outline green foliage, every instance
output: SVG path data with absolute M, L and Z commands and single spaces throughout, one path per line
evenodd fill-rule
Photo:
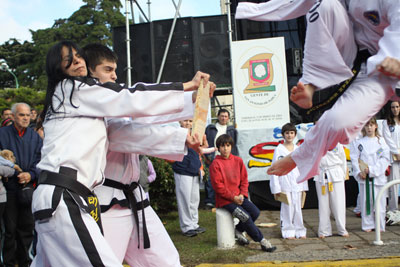
M 21 87 L 18 89 L 8 89 L 0 90 L 0 111 L 4 108 L 10 108 L 13 103 L 23 102 L 29 104 L 33 108 L 38 110 L 42 110 L 45 97 L 45 91 L 37 91 L 31 88 L 27 87 Z
M 95 42 L 107 45 L 112 47 L 112 28 L 123 25 L 125 20 L 123 14 L 119 11 L 123 4 L 118 0 L 83 0 L 84 4 L 67 19 L 61 18 L 55 21 L 54 25 L 50 28 L 31 31 L 33 41 L 21 43 L 15 39 L 11 39 L 0 46 L 0 58 L 5 59 L 10 67 L 18 78 L 19 84 L 23 86 L 28 86 L 40 90 L 45 90 L 47 86 L 47 80 L 45 70 L 45 61 L 47 52 L 50 47 L 59 41 L 64 40 L 71 40 L 82 46 Z M 14 77 L 9 72 L 0 72 L 0 88 L 15 87 Z
M 149 157 L 153 165 L 157 175 L 156 180 L 150 184 L 149 194 L 150 196 L 150 202 L 153 209 L 159 212 L 163 213 L 171 211 L 177 209 L 175 190 L 175 185 L 173 171 L 170 163 L 162 159 L 151 157 Z

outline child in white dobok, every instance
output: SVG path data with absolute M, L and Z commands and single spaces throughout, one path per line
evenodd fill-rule
M 346 214 L 345 181 L 347 174 L 347 166 L 346 157 L 343 146 L 344 145 L 338 144 L 335 148 L 327 152 L 327 153 L 322 159 L 320 165 L 320 174 L 314 177 L 315 184 L 318 198 L 319 220 L 318 235 L 321 239 L 332 235 L 332 230 L 330 218 L 331 212 L 333 215 L 336 223 L 337 231 L 340 236 L 349 237 L 348 233 L 346 229 Z
M 397 101 L 393 101 L 390 106 L 391 110 L 388 116 L 387 120 L 384 120 L 382 129 L 384 138 L 390 150 L 391 158 L 390 157 L 391 165 L 390 170 L 389 181 L 398 180 L 400 179 L 400 103 Z M 399 197 L 398 192 L 399 184 L 392 186 L 388 189 L 389 200 L 388 203 L 388 211 L 398 211 L 398 199 Z
M 379 192 L 387 182 L 387 178 L 385 173 L 390 161 L 389 149 L 383 138 L 380 137 L 378 130 L 378 126 L 375 118 L 373 118 L 363 127 L 362 132 L 364 137 L 356 141 L 355 145 L 352 147 L 350 155 L 353 168 L 353 174 L 357 181 L 359 182 L 360 192 L 359 191 L 361 206 L 362 230 L 366 232 L 370 232 L 375 229 L 375 221 L 374 219 L 375 213 L 374 209 L 375 205 L 380 205 L 381 210 L 380 219 L 381 230 L 385 231 L 386 193 L 385 193 L 378 203 L 376 198 Z
M 271 193 L 277 195 L 282 194 L 286 194 L 289 201 L 289 205 L 281 201 L 281 209 L 280 214 L 282 237 L 287 239 L 302 238 L 306 238 L 306 229 L 303 224 L 302 210 L 302 197 L 303 191 L 308 191 L 308 182 L 303 182 L 298 184 L 296 180 L 299 175 L 299 169 L 295 168 L 292 171 L 285 175 L 281 176 L 271 176 L 270 183 Z M 284 144 L 279 144 L 275 150 L 272 162 L 284 157 L 294 151 L 297 147 L 293 142 L 297 133 L 296 127 L 289 123 L 288 123 L 283 126 L 281 131 L 284 139 Z

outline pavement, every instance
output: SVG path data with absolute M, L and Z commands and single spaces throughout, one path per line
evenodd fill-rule
M 381 232 L 381 239 L 384 245 L 378 246 L 373 244 L 375 237 L 375 232 L 366 233 L 361 230 L 361 218 L 355 216 L 351 208 L 347 208 L 346 213 L 346 227 L 350 237 L 343 237 L 336 234 L 336 226 L 334 220 L 331 219 L 333 232 L 333 236 L 322 239 L 318 238 L 318 209 L 304 209 L 303 214 L 304 224 L 307 229 L 307 239 L 302 239 L 290 240 L 281 238 L 280 225 L 279 219 L 280 211 L 262 211 L 256 223 L 276 223 L 276 226 L 267 228 L 260 228 L 264 235 L 273 245 L 277 246 L 277 250 L 272 253 L 261 252 L 246 259 L 248 263 L 244 264 L 201 264 L 196 267 L 234 267 L 243 266 L 250 267 L 273 266 L 343 266 L 393 266 L 400 267 L 400 225 L 386 226 L 385 232 Z M 259 249 L 259 243 L 252 242 L 249 246 L 249 249 Z

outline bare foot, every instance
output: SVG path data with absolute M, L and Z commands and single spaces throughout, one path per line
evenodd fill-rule
M 373 229 L 367 229 L 362 231 L 367 232 L 368 232 L 368 233 L 373 231 L 371 230 Z
M 342 234 L 344 235 L 340 235 L 343 237 L 349 237 L 349 234 Z
M 306 239 L 306 236 L 302 236 L 300 237 L 298 238 L 300 239 Z
M 321 239 L 325 239 L 325 236 L 321 235 L 318 237 Z
M 267 170 L 267 174 L 272 175 L 282 176 L 287 174 L 288 173 L 297 166 L 296 165 L 296 164 L 291 157 L 291 155 L 288 155 L 283 158 L 273 163 L 269 169 Z
M 305 109 L 311 108 L 313 104 L 312 102 L 312 98 L 315 90 L 315 87 L 311 84 L 304 84 L 298 81 L 297 86 L 293 86 L 291 90 L 290 99 L 292 101 L 297 105 L 302 108 Z

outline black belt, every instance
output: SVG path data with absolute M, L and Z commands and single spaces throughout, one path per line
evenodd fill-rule
M 140 189 L 141 199 L 139 203 L 137 202 L 133 192 L 139 185 L 136 181 L 128 185 L 106 178 L 102 186 L 106 186 L 121 190 L 124 192 L 125 196 L 128 201 L 128 207 L 132 210 L 135 220 L 137 228 L 138 238 L 138 249 L 140 246 L 140 241 L 138 212 L 141 208 L 142 210 L 143 237 L 144 247 L 145 249 L 150 248 L 150 242 L 146 224 L 144 207 L 146 203 L 143 199 L 142 193 Z M 138 208 L 139 205 L 139 209 Z
M 372 55 L 367 51 L 369 50 L 361 50 L 363 51 L 358 51 L 358 52 L 354 61 L 352 71 L 353 72 L 353 76 L 337 85 L 331 87 L 336 88 L 335 92 L 331 95 L 324 101 L 317 103 L 310 108 L 303 111 L 301 112 L 306 115 L 310 115 L 322 109 L 326 110 L 327 109 L 333 106 L 333 105 L 336 101 L 346 90 L 352 83 L 358 75 L 362 63 L 367 61 L 367 59 Z
M 84 185 L 77 181 L 77 170 L 67 167 L 61 166 L 58 173 L 47 171 L 42 171 L 40 174 L 38 184 L 44 184 L 55 185 L 56 189 L 53 196 L 51 209 L 41 210 L 34 213 L 35 220 L 39 220 L 47 218 L 50 218 L 57 207 L 62 195 L 63 189 L 67 189 L 70 193 L 72 197 L 79 206 L 86 211 L 91 215 L 98 225 L 102 233 L 103 233 L 100 214 L 100 208 L 98 199 L 96 195 Z M 86 205 L 83 204 L 80 197 L 82 197 L 85 199 Z

